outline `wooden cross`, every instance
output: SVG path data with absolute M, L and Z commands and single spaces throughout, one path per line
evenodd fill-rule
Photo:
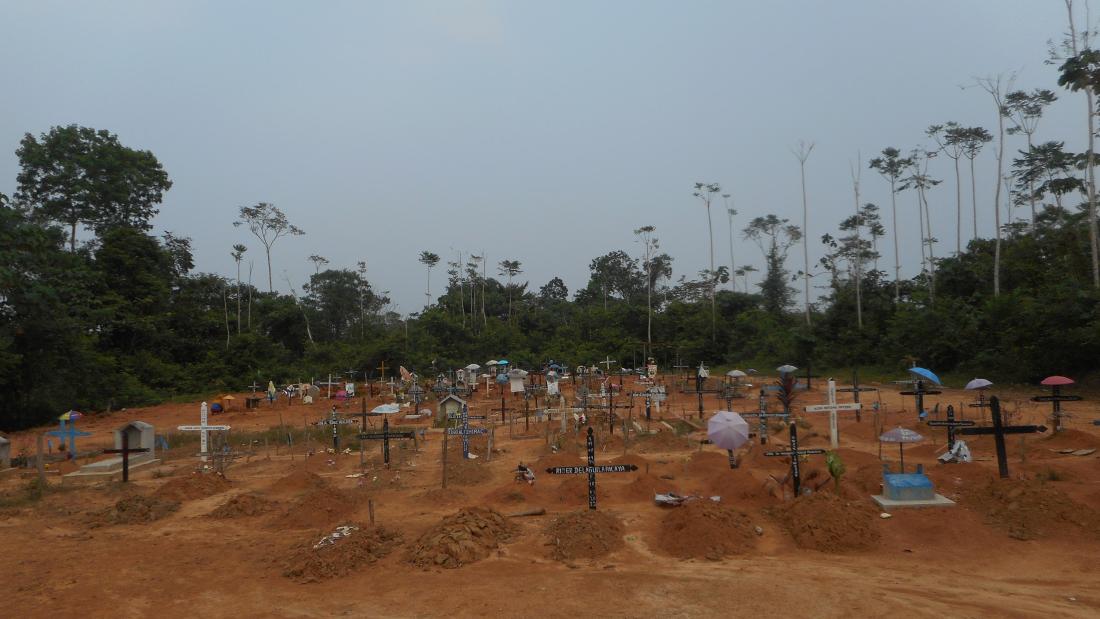
M 995 395 L 988 400 L 994 427 L 965 427 L 960 431 L 964 435 L 994 435 L 1000 478 L 1008 478 L 1009 474 L 1004 439 L 1005 434 L 1024 434 L 1045 432 L 1047 428 L 1043 426 L 1028 425 L 1014 426 L 1003 426 L 999 400 Z
M 1055 432 L 1059 432 L 1063 429 L 1062 422 L 1063 414 L 1061 408 L 1061 402 L 1078 401 L 1083 400 L 1082 396 L 1074 395 L 1064 395 L 1060 393 L 1061 385 L 1051 385 L 1051 395 L 1047 396 L 1036 396 L 1031 398 L 1031 401 L 1038 402 L 1050 402 L 1052 405 L 1052 418 Z
M 924 411 L 924 403 L 923 399 L 925 395 L 934 395 L 942 393 L 940 390 L 931 390 L 925 389 L 925 383 L 922 379 L 917 379 L 914 384 L 914 389 L 911 391 L 902 391 L 899 395 L 911 395 L 915 396 L 916 407 L 919 419 L 927 415 Z
M 177 430 L 184 431 L 196 431 L 200 432 L 200 456 L 203 462 L 208 461 L 208 434 L 210 430 L 219 431 L 226 431 L 232 428 L 228 425 L 208 425 L 208 407 L 206 402 L 202 402 L 200 409 L 200 425 L 186 425 L 178 426 Z
M 380 373 L 380 382 L 384 382 L 385 380 L 385 371 L 386 367 L 383 359 L 380 364 L 380 366 L 376 369 L 379 369 Z
M 588 492 L 589 510 L 597 510 L 596 475 L 606 473 L 623 473 L 637 470 L 638 466 L 631 464 L 609 465 L 596 466 L 595 461 L 595 453 L 593 429 L 588 426 L 586 443 L 587 449 L 587 466 L 551 467 L 546 469 L 548 474 L 588 474 Z
M 829 412 L 830 446 L 834 450 L 839 448 L 839 433 L 837 423 L 837 411 L 858 411 L 862 408 L 860 403 L 852 403 L 838 404 L 836 400 L 836 381 L 830 378 L 828 382 L 827 399 L 827 403 L 820 405 L 813 405 L 804 407 L 805 412 L 809 413 L 822 412 Z
M 767 429 L 767 419 L 772 418 L 781 418 L 785 421 L 789 419 L 789 415 L 785 412 L 775 413 L 768 413 L 767 399 L 764 388 L 761 388 L 759 398 L 759 412 L 739 413 L 744 417 L 757 417 L 759 420 L 759 429 L 758 433 L 760 440 L 760 444 L 763 445 L 767 443 L 768 430 Z
M 835 391 L 840 392 L 848 392 L 853 393 L 854 400 L 857 404 L 861 402 L 860 392 L 877 392 L 879 389 L 872 387 L 862 387 L 859 382 L 858 370 L 853 370 L 852 387 L 840 388 Z M 856 418 L 857 422 L 861 422 L 861 409 L 856 409 Z
M 342 418 L 339 417 L 335 406 L 333 406 L 328 419 L 321 419 L 313 425 L 330 425 L 332 428 L 332 435 L 334 452 L 338 451 L 339 439 L 338 429 L 340 425 L 344 425 L 354 423 L 354 419 Z
M 474 435 L 479 435 L 488 433 L 488 429 L 484 428 L 470 428 L 469 423 L 470 419 L 484 419 L 484 416 L 478 417 L 471 417 L 468 412 L 468 406 L 464 404 L 460 418 L 461 426 L 453 428 L 447 428 L 445 432 L 449 435 L 462 436 L 462 446 L 464 459 L 469 459 L 469 436 Z
M 789 456 L 791 459 L 791 475 L 794 493 L 795 498 L 799 497 L 800 485 L 800 477 L 799 458 L 805 455 L 816 455 L 825 453 L 824 449 L 798 449 L 797 428 L 795 421 L 791 421 L 789 425 L 790 445 L 787 450 L 763 452 L 765 456 L 773 457 L 778 456 Z
M 609 374 L 610 366 L 618 361 L 611 360 L 609 356 L 606 356 L 606 360 L 598 363 L 601 365 L 605 365 L 605 374 Z
M 415 431 L 405 431 L 389 432 L 388 417 L 383 422 L 382 431 L 369 433 L 364 432 L 357 435 L 358 440 L 381 440 L 383 444 L 383 457 L 384 463 L 387 467 L 390 461 L 389 452 L 389 441 L 392 439 L 412 439 L 415 441 Z
M 129 448 L 129 433 L 123 430 L 121 438 L 122 445 L 121 449 L 104 449 L 102 453 L 116 453 L 121 454 L 123 467 L 122 468 L 123 475 L 122 480 L 124 483 L 129 481 L 129 453 L 149 452 L 149 448 Z
M 947 444 L 949 452 L 954 447 L 955 441 L 956 428 L 960 428 L 971 427 L 975 425 L 975 421 L 965 420 L 956 420 L 953 405 L 948 405 L 946 413 L 947 418 L 946 421 L 933 420 L 926 423 L 931 427 L 945 427 L 947 430 Z
M 251 387 L 253 395 L 257 393 L 257 392 L 260 387 L 261 386 L 257 384 L 255 380 L 253 382 L 249 387 Z

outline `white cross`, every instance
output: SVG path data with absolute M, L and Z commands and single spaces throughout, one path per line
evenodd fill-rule
M 837 411 L 852 411 L 861 409 L 861 404 L 857 403 L 852 403 L 838 404 L 836 400 L 836 381 L 830 378 L 828 382 L 827 400 L 826 404 L 803 407 L 806 413 L 820 412 L 829 412 L 830 438 L 830 444 L 832 449 L 839 449 L 838 439 Z
M 600 365 L 605 365 L 605 371 L 609 372 L 610 366 L 612 364 L 618 362 L 615 360 L 611 360 L 609 356 L 606 356 L 606 360 L 604 361 L 599 362 Z
M 208 406 L 205 401 L 201 403 L 200 414 L 200 425 L 184 425 L 178 426 L 178 430 L 183 431 L 200 431 L 200 447 L 202 461 L 207 461 L 208 445 L 208 432 L 212 430 L 229 430 L 231 426 L 225 425 L 208 425 Z

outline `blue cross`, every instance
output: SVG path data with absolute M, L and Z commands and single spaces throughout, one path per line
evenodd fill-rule
M 78 437 L 84 437 L 91 436 L 91 433 L 77 430 L 75 425 L 75 421 L 71 421 L 67 426 L 65 419 L 60 420 L 60 429 L 47 432 L 48 435 L 59 437 L 62 444 L 66 444 L 66 437 L 68 440 L 68 453 L 70 457 L 75 459 L 77 453 L 74 440 Z

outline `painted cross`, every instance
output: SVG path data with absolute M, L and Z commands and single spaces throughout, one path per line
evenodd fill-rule
M 121 449 L 104 449 L 102 453 L 116 453 L 121 454 L 122 460 L 122 480 L 124 483 L 129 481 L 129 453 L 149 452 L 149 448 L 129 448 L 129 432 L 122 432 L 121 440 L 122 444 Z
M 911 391 L 902 391 L 899 395 L 911 395 L 915 397 L 916 406 L 919 418 L 923 418 L 928 415 L 924 410 L 924 395 L 934 395 L 942 393 L 940 390 L 929 390 L 925 388 L 925 383 L 922 379 L 917 379 L 914 384 L 914 389 Z
M 999 399 L 994 395 L 988 400 L 994 427 L 965 427 L 960 431 L 964 435 L 994 435 L 1000 478 L 1008 478 L 1009 474 L 1008 469 L 1004 438 L 1005 434 L 1024 434 L 1045 432 L 1047 427 L 1040 425 L 1005 426 L 1002 422 Z
M 805 412 L 809 413 L 824 412 L 829 412 L 830 445 L 833 450 L 839 449 L 837 417 L 837 411 L 847 411 L 851 410 L 858 411 L 862 408 L 860 403 L 850 403 L 838 404 L 836 400 L 836 381 L 830 378 L 828 382 L 827 399 L 827 403 L 820 405 L 813 405 L 804 407 Z
M 339 426 L 354 423 L 353 419 L 339 417 L 335 406 L 333 406 L 328 419 L 322 419 L 315 423 L 315 425 L 328 425 L 332 426 L 332 435 L 334 452 L 339 450 L 339 433 L 338 435 Z
M 817 455 L 826 453 L 824 449 L 798 449 L 797 428 L 796 424 L 793 420 L 789 425 L 790 445 L 788 449 L 779 451 L 772 451 L 764 452 L 765 456 L 773 457 L 780 456 L 789 456 L 791 459 L 791 475 L 794 493 L 795 498 L 799 496 L 800 486 L 800 477 L 799 458 L 806 455 Z
M 392 439 L 411 439 L 415 440 L 415 431 L 402 431 L 390 432 L 388 419 L 384 419 L 381 432 L 361 433 L 356 436 L 360 440 L 381 440 L 383 443 L 383 456 L 384 464 L 388 466 L 390 461 L 389 454 L 389 441 Z
M 605 374 L 609 374 L 610 365 L 616 363 L 618 361 L 610 359 L 608 355 L 604 361 L 599 362 L 599 365 L 605 365 Z
M 1053 385 L 1051 388 L 1051 395 L 1045 396 L 1035 396 L 1030 399 L 1034 402 L 1050 402 L 1052 405 L 1052 418 L 1055 432 L 1059 432 L 1063 429 L 1062 422 L 1063 414 L 1061 408 L 1061 402 L 1078 401 L 1083 400 L 1082 396 L 1074 395 L 1064 395 L 1060 393 L 1061 385 Z
M 380 366 L 376 369 L 379 369 L 380 373 L 380 382 L 384 382 L 385 380 L 385 371 L 386 367 L 383 359 L 380 364 Z
M 47 435 L 59 437 L 61 444 L 66 444 L 66 438 L 69 457 L 75 459 L 77 455 L 75 441 L 77 437 L 84 437 L 91 436 L 91 433 L 77 430 L 75 425 L 75 421 L 70 420 L 66 426 L 66 421 L 62 419 L 58 430 L 48 431 Z
M 206 402 L 202 402 L 200 409 L 200 425 L 186 425 L 178 426 L 177 430 L 184 431 L 196 431 L 200 432 L 200 455 L 203 462 L 208 461 L 208 434 L 210 430 L 219 431 L 229 430 L 232 426 L 224 425 L 208 425 L 208 407 Z
M 468 406 L 464 404 L 460 418 L 461 425 L 458 427 L 446 429 L 446 433 L 449 435 L 462 437 L 462 446 L 464 459 L 469 459 L 469 436 L 474 435 L 479 435 L 488 433 L 488 429 L 484 428 L 472 428 L 468 425 L 471 418 L 468 412 Z
M 546 469 L 547 473 L 568 475 L 577 474 L 588 474 L 588 494 L 589 510 L 597 510 L 596 483 L 596 475 L 606 473 L 623 473 L 637 470 L 637 465 L 632 464 L 606 465 L 596 466 L 595 461 L 595 451 L 593 430 L 590 426 L 587 431 L 586 445 L 587 449 L 587 466 L 550 467 Z
M 767 420 L 770 418 L 781 418 L 785 421 L 789 419 L 789 415 L 785 412 L 773 413 L 768 413 L 767 398 L 765 393 L 765 389 L 761 388 L 759 398 L 759 407 L 758 412 L 739 413 L 744 417 L 757 417 L 759 421 L 759 428 L 758 433 L 760 440 L 760 444 L 763 445 L 767 443 Z
M 858 370 L 853 370 L 852 385 L 851 387 L 840 388 L 835 391 L 839 392 L 852 393 L 855 403 L 861 403 L 861 392 L 877 392 L 879 389 L 872 387 L 864 387 L 859 384 Z M 861 422 L 861 412 L 858 408 L 856 411 L 856 418 L 857 422 Z
M 947 445 L 949 451 L 954 448 L 955 440 L 956 428 L 960 428 L 971 427 L 975 425 L 975 421 L 965 420 L 956 420 L 955 415 L 954 406 L 948 405 L 946 413 L 947 419 L 944 421 L 935 420 L 926 422 L 929 427 L 943 427 L 947 428 Z

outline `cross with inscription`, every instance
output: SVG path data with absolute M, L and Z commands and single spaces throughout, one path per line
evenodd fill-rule
M 596 466 L 595 461 L 595 450 L 593 429 L 588 426 L 586 443 L 587 449 L 587 466 L 550 467 L 546 469 L 547 473 L 554 474 L 588 474 L 588 494 L 589 510 L 597 510 L 596 475 L 606 473 L 623 473 L 637 470 L 637 465 L 632 464 L 606 465 Z
M 1001 478 L 1008 478 L 1009 474 L 1005 446 L 1004 435 L 1009 434 L 1024 434 L 1044 432 L 1048 429 L 1044 426 L 1027 425 L 1015 426 L 1003 426 L 999 400 L 995 395 L 989 399 L 989 406 L 994 427 L 965 427 L 960 430 L 962 435 L 994 435 L 996 452 L 998 462 L 999 474 Z
M 381 432 L 364 432 L 357 435 L 358 440 L 381 440 L 383 444 L 383 458 L 384 464 L 388 467 L 390 460 L 389 441 L 392 439 L 412 439 L 415 441 L 415 431 L 400 431 L 390 432 L 388 422 L 388 418 L 384 419 Z
M 1030 398 L 1034 402 L 1050 402 L 1052 405 L 1052 419 L 1055 433 L 1063 429 L 1062 419 L 1063 415 L 1061 408 L 1061 402 L 1079 401 L 1083 400 L 1082 396 L 1076 395 L 1068 395 L 1060 393 L 1061 385 L 1055 384 L 1051 386 L 1051 395 L 1037 396 Z
M 196 425 L 186 425 L 178 426 L 178 430 L 183 431 L 196 431 L 200 432 L 200 455 L 203 462 L 208 461 L 208 434 L 210 430 L 219 431 L 226 431 L 232 428 L 228 425 L 208 425 L 208 406 L 206 402 L 202 402 L 200 409 L 200 424 Z
M 853 393 L 854 402 L 861 403 L 861 392 L 877 392 L 879 389 L 872 387 L 862 387 L 859 382 L 858 370 L 853 370 L 852 387 L 839 388 L 835 391 L 840 392 Z M 856 408 L 856 418 L 857 422 L 861 422 L 861 410 Z
M 766 445 L 768 438 L 767 420 L 771 418 L 783 419 L 785 421 L 789 420 L 789 416 L 786 412 L 772 413 L 768 413 L 767 397 L 765 393 L 765 389 L 761 387 L 759 397 L 758 412 L 754 412 L 740 413 L 742 417 L 757 417 L 759 421 L 759 428 L 758 433 L 761 445 Z
M 104 449 L 102 453 L 121 454 L 122 460 L 122 480 L 124 483 L 129 481 L 129 453 L 149 452 L 149 448 L 129 448 L 129 433 L 124 431 L 121 434 L 121 449 Z
M 468 412 L 468 406 L 464 404 L 460 418 L 460 426 L 446 429 L 446 434 L 453 436 L 462 436 L 463 459 L 469 459 L 469 436 L 474 435 L 479 435 L 488 433 L 488 429 L 484 428 L 470 428 L 469 423 L 470 419 L 485 419 L 485 416 L 470 416 Z
M 940 390 L 932 390 L 926 389 L 925 380 L 917 379 L 914 384 L 913 391 L 902 391 L 899 395 L 911 395 L 915 397 L 916 406 L 919 418 L 926 418 L 927 414 L 924 409 L 924 395 L 934 395 L 942 393 Z
M 956 428 L 962 428 L 975 426 L 975 422 L 970 420 L 956 420 L 954 407 L 950 404 L 947 408 L 945 421 L 931 420 L 925 423 L 931 427 L 945 427 L 947 430 L 947 445 L 950 452 L 954 447 L 956 436 Z
M 800 477 L 799 458 L 806 455 L 817 455 L 826 453 L 824 449 L 798 449 L 797 426 L 793 420 L 789 425 L 790 444 L 789 448 L 785 450 L 764 452 L 764 455 L 769 457 L 788 456 L 791 458 L 791 464 L 790 471 L 795 498 L 799 496 L 800 488 Z
M 860 403 L 850 403 L 838 404 L 836 400 L 836 382 L 832 379 L 828 379 L 827 403 L 820 405 L 813 405 L 804 407 L 805 412 L 809 413 L 822 412 L 829 412 L 830 446 L 834 450 L 839 448 L 839 434 L 837 422 L 837 411 L 858 411 L 862 408 Z
M 323 419 L 315 423 L 315 425 L 328 425 L 332 427 L 333 450 L 338 452 L 339 438 L 339 426 L 354 423 L 353 419 L 339 417 L 336 406 L 333 406 L 328 419 Z

